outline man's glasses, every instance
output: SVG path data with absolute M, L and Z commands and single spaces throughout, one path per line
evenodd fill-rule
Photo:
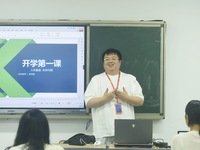
M 108 62 L 112 61 L 115 62 L 119 60 L 118 58 L 106 58 L 105 57 L 104 62 Z

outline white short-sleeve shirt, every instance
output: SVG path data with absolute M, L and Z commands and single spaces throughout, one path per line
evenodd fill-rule
M 92 108 L 93 129 L 93 134 L 94 134 L 96 138 L 100 138 L 105 137 L 114 136 L 114 119 L 133 119 L 135 118 L 134 107 L 131 105 L 119 99 L 118 100 L 119 104 L 120 102 L 122 106 L 122 114 L 116 114 L 115 105 L 117 100 L 113 98 L 113 100 L 101 106 L 96 108 Z M 85 93 L 85 100 L 86 104 L 87 104 L 89 100 L 95 97 L 99 97 L 103 96 L 107 88 L 108 88 L 110 93 L 113 89 L 113 88 L 105 72 L 100 74 L 93 77 L 88 85 L 88 86 Z M 120 76 L 119 87 L 118 85 L 118 90 L 123 91 L 123 87 L 125 88 L 129 95 L 134 96 L 138 96 L 144 99 L 143 92 L 142 94 L 142 89 L 135 77 L 132 75 L 121 72 Z M 118 75 L 113 75 L 115 76 L 109 76 L 113 83 L 114 87 L 116 87 L 118 79 Z

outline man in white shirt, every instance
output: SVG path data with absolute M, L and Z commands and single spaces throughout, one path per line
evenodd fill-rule
M 96 138 L 97 144 L 112 144 L 114 137 L 114 119 L 135 119 L 134 106 L 139 106 L 143 105 L 144 101 L 144 97 L 142 92 L 142 88 L 134 76 L 120 71 L 121 61 L 122 57 L 120 52 L 117 50 L 112 48 L 106 50 L 102 55 L 102 59 L 105 72 L 94 76 L 89 83 L 85 93 L 85 100 L 87 108 L 92 108 L 93 129 L 93 133 Z

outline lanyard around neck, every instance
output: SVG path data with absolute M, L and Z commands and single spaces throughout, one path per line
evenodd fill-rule
M 119 85 L 120 77 L 120 71 L 118 75 L 118 79 L 117 83 L 116 88 L 114 86 L 112 81 L 106 71 L 106 76 L 107 76 L 114 90 L 116 89 L 117 90 Z

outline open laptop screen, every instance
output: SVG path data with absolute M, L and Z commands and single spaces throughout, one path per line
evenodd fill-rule
M 138 146 L 151 147 L 152 145 L 152 120 L 141 120 L 123 119 L 116 119 L 115 122 L 115 144 L 113 145 L 118 146 Z

